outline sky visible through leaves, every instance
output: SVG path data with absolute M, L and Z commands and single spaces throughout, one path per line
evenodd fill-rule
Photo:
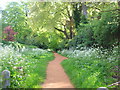
M 16 2 L 25 1 L 27 0 L 0 0 L 0 9 L 4 10 L 6 6 L 9 2 Z

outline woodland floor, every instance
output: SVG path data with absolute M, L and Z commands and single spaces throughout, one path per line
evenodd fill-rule
M 63 60 L 67 59 L 67 58 L 60 55 L 56 53 L 54 53 L 55 59 L 53 61 L 49 62 L 47 69 L 47 76 L 45 81 L 42 86 L 43 90 L 45 88 L 74 88 L 74 87 L 71 83 L 68 77 L 64 71 L 64 70 L 60 64 Z

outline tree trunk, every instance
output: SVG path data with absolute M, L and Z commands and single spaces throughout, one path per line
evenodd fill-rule
M 87 18 L 87 7 L 84 2 L 83 4 L 82 2 L 82 11 L 83 15 Z
M 73 17 L 70 17 L 70 26 L 69 24 L 70 28 L 69 30 L 70 32 L 70 39 L 72 39 L 74 35 L 73 36 L 73 32 L 74 28 L 73 30 L 74 24 L 74 22 Z
M 118 25 L 119 23 L 118 28 L 118 36 L 117 34 L 118 38 L 118 53 L 120 53 L 120 10 L 118 10 Z M 120 1 L 118 1 L 118 8 L 120 8 Z
M 73 12 L 73 16 L 75 23 L 75 27 L 76 29 L 79 25 L 81 20 L 81 10 L 82 12 L 81 2 L 77 3 L 74 4 L 73 2 L 73 8 L 74 8 Z

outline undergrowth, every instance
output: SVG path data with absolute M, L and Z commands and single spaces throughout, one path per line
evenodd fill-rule
M 118 81 L 119 73 L 120 71 L 117 69 L 120 68 L 118 65 L 118 59 L 119 55 L 117 49 L 118 51 L 118 47 L 115 47 L 111 52 L 107 50 L 101 51 L 100 48 L 83 49 L 79 50 L 75 50 L 71 49 L 67 50 L 59 51 L 59 53 L 69 58 L 70 59 L 65 60 L 61 63 L 64 68 L 66 73 L 67 73 L 70 78 L 70 79 L 76 88 L 91 88 L 106 87 L 111 84 Z M 112 87 L 108 87 L 111 88 L 116 87 L 114 86 Z
M 9 70 L 10 72 L 10 86 L 8 87 L 13 88 L 38 88 L 42 87 L 40 86 L 43 82 L 46 76 L 46 69 L 48 62 L 54 58 L 52 53 L 42 49 L 36 48 L 38 47 L 30 46 L 31 47 L 24 45 L 26 46 L 22 45 L 22 47 L 20 47 L 16 45 L 16 47 L 12 47 L 14 46 L 10 44 L 11 45 L 1 45 L 0 48 L 1 52 L 0 50 L 0 56 L 1 68 L 0 72 L 2 72 L 4 70 Z

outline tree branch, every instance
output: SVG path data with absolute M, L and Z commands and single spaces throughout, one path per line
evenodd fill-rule
M 64 33 L 64 34 L 67 40 L 68 39 L 69 39 L 68 35 L 65 29 L 65 31 L 64 31 L 55 27 L 54 26 L 55 29 L 63 33 Z
M 65 32 L 64 31 L 55 27 L 54 26 L 55 29 L 61 32 Z
M 66 39 L 60 35 L 55 31 L 57 30 L 54 30 L 57 35 L 62 39 Z

